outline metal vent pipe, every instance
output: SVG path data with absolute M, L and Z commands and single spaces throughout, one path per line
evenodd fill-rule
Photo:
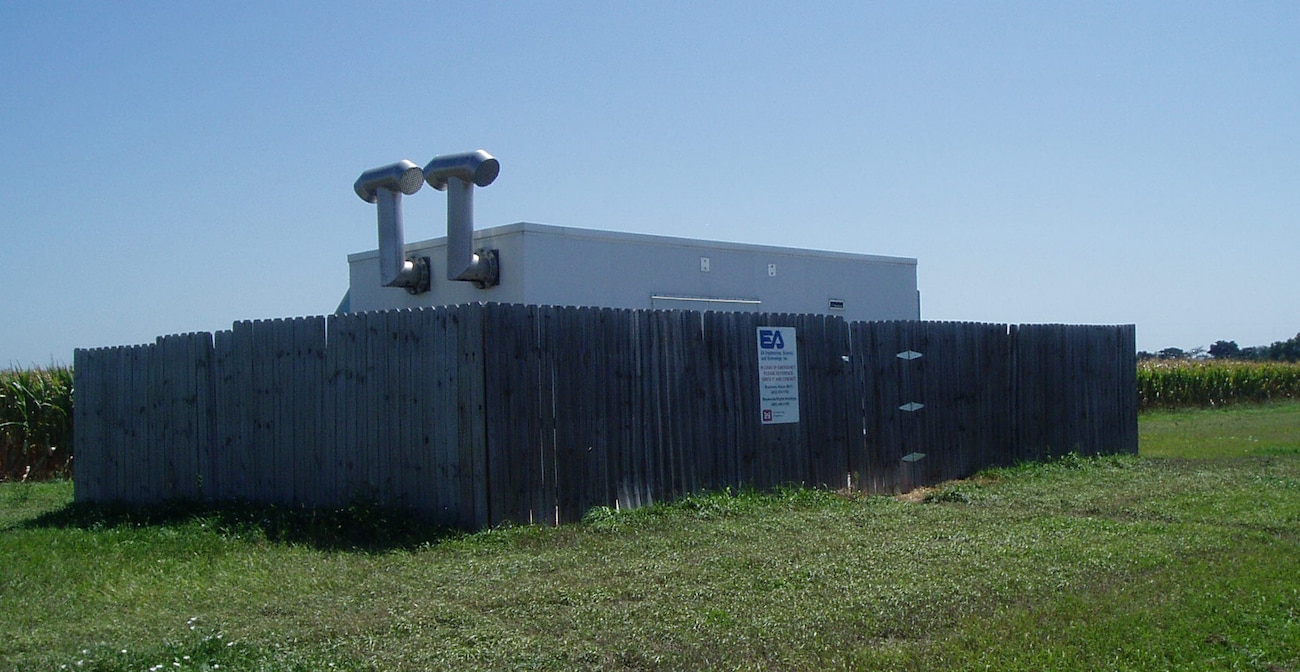
M 482 289 L 499 283 L 499 262 L 497 251 L 484 249 L 473 251 L 473 186 L 486 187 L 497 178 L 500 168 L 499 162 L 483 149 L 470 152 L 435 156 L 423 169 L 424 178 L 434 189 L 447 192 L 448 200 L 447 217 L 447 279 L 453 281 L 470 281 Z
M 377 204 L 378 216 L 379 258 L 382 286 L 403 287 L 410 293 L 415 294 L 428 291 L 430 286 L 429 262 L 425 258 L 409 260 L 404 257 L 404 228 L 400 198 L 402 194 L 412 195 L 422 187 L 424 176 L 418 165 L 408 159 L 364 172 L 353 186 L 358 196 L 367 202 Z

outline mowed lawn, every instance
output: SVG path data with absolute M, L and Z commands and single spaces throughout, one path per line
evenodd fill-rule
M 1141 418 L 1142 457 L 1080 458 L 994 471 L 905 497 L 853 496 L 794 489 L 773 494 L 718 493 L 633 512 L 593 511 L 584 523 L 557 528 L 521 527 L 468 534 L 446 533 L 385 512 L 361 509 L 313 515 L 269 507 L 148 511 L 72 506 L 70 483 L 0 485 L 0 669 L 9 670 L 828 670 L 1300 670 L 1300 403 L 1221 410 L 1146 414 Z

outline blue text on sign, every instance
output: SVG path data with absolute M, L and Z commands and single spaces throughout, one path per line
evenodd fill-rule
M 784 341 L 780 330 L 759 330 L 760 347 L 764 349 L 785 349 Z

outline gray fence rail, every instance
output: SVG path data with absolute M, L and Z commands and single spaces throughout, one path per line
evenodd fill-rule
M 490 304 L 237 323 L 228 331 L 160 337 L 155 344 L 75 351 L 76 499 L 89 502 L 245 501 L 332 508 L 361 500 L 412 510 L 443 524 L 473 529 L 506 521 L 552 523 L 576 520 L 593 505 L 636 507 L 704 490 L 800 484 L 888 493 L 969 475 L 982 468 L 1076 452 L 1086 454 L 1137 451 L 1136 367 L 1133 326 L 1002 325 L 929 322 L 850 323 L 828 316 L 574 308 Z M 761 424 L 756 329 L 775 325 L 797 329 L 799 423 Z

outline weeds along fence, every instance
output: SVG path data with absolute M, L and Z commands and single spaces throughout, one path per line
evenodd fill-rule
M 506 521 L 555 523 L 575 520 L 592 506 L 634 507 L 704 490 L 800 484 L 888 493 L 971 474 L 982 468 L 1068 453 L 1137 452 L 1135 332 L 1131 326 L 998 325 L 926 322 L 849 323 L 830 316 L 570 308 L 490 304 L 237 323 L 228 331 L 160 337 L 153 345 L 76 350 L 76 499 L 89 502 L 248 501 L 315 507 L 346 506 L 359 500 L 413 510 L 443 524 L 473 529 Z M 798 423 L 763 424 L 757 330 L 793 326 L 797 359 Z

